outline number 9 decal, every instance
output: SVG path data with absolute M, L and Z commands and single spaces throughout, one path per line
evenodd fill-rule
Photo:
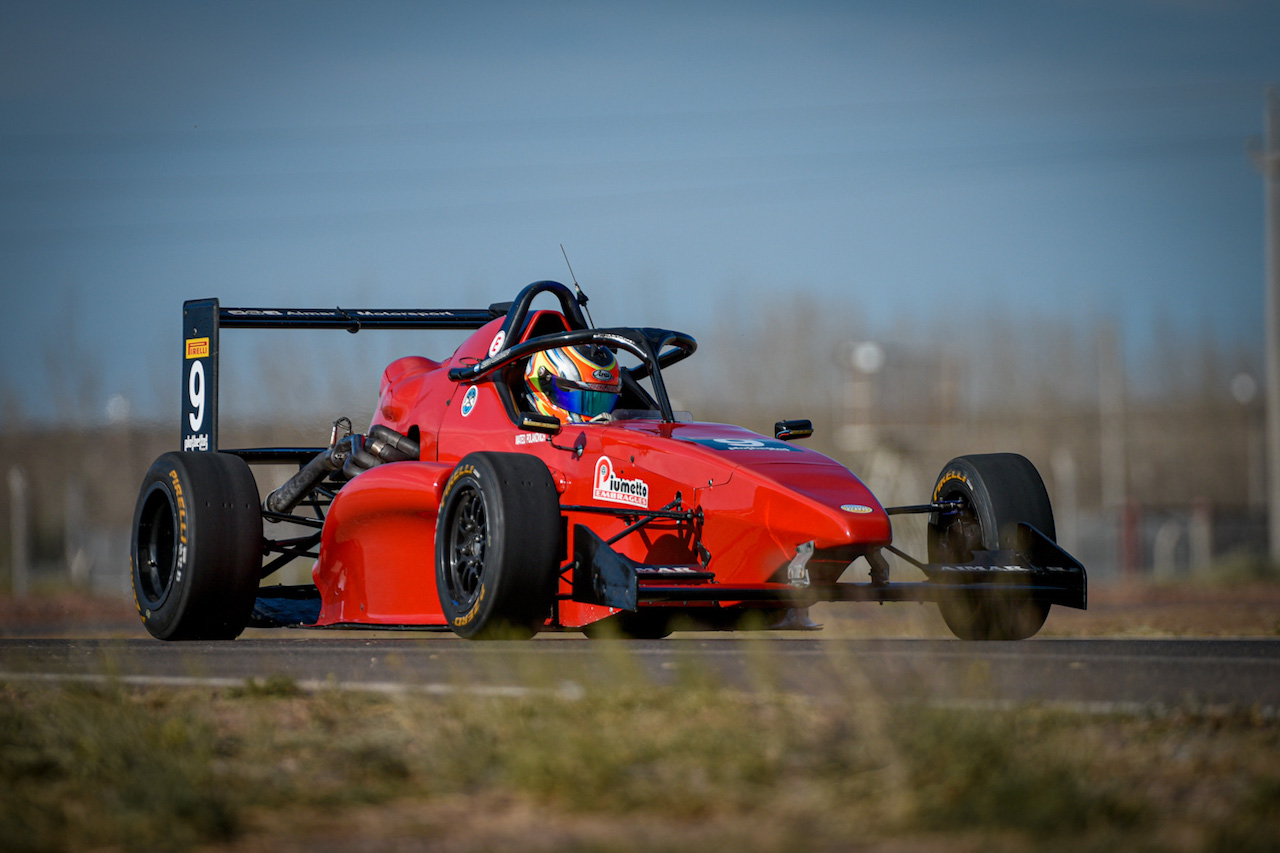
M 189 377 L 188 390 L 190 402 L 194 411 L 188 415 L 192 432 L 198 431 L 202 424 L 204 416 L 205 390 L 205 380 L 202 360 L 195 360 L 192 365 Z

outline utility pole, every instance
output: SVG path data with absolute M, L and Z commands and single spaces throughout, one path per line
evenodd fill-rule
M 1126 449 L 1125 434 L 1125 375 L 1122 347 L 1118 329 L 1108 321 L 1098 331 L 1100 443 L 1101 483 L 1101 503 L 1106 510 L 1121 510 L 1127 503 Z
M 13 466 L 8 471 L 8 483 L 10 495 L 12 551 L 11 574 L 11 585 L 13 597 L 24 600 L 29 590 L 30 558 L 28 537 L 29 519 L 29 491 L 25 474 L 21 468 Z
M 1265 182 L 1266 295 L 1264 311 L 1265 333 L 1265 403 L 1269 552 L 1272 563 L 1280 563 L 1280 87 L 1268 86 L 1265 102 L 1265 146 L 1256 160 Z
M 1125 375 L 1123 353 L 1119 332 L 1114 325 L 1107 323 L 1100 328 L 1098 337 L 1099 381 L 1100 451 L 1102 499 L 1102 508 L 1113 513 L 1118 522 L 1118 541 L 1117 566 L 1126 577 L 1141 571 L 1141 519 L 1138 506 L 1129 498 L 1127 472 L 1125 430 Z

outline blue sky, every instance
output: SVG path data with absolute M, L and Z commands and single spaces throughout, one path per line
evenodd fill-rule
M 1262 346 L 1263 213 L 1261 179 L 1250 165 L 1245 140 L 1261 133 L 1264 85 L 1280 81 L 1280 3 L 1046 0 L 1042 2 L 758 3 L 8 3 L 0 7 L 0 274 L 7 330 L 0 338 L 0 392 L 28 417 L 99 417 L 111 396 L 127 396 L 135 417 L 176 418 L 178 323 L 182 299 L 217 295 L 226 305 L 475 306 L 506 299 L 529 280 L 565 277 L 562 242 L 602 324 L 662 324 L 699 334 L 727 299 L 748 304 L 761 293 L 816 295 L 864 329 L 993 309 L 1084 324 L 1114 316 L 1132 347 L 1164 328 Z

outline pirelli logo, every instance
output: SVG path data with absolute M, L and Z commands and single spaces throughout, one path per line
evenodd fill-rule
M 186 358 L 191 359 L 207 357 L 210 353 L 210 339 L 207 337 L 186 339 Z

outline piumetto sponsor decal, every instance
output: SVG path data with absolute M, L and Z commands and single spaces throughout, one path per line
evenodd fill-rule
M 649 485 L 641 479 L 624 479 L 615 475 L 612 461 L 607 457 L 601 457 L 596 466 L 594 479 L 593 498 L 597 500 L 627 505 L 644 509 L 648 508 Z

